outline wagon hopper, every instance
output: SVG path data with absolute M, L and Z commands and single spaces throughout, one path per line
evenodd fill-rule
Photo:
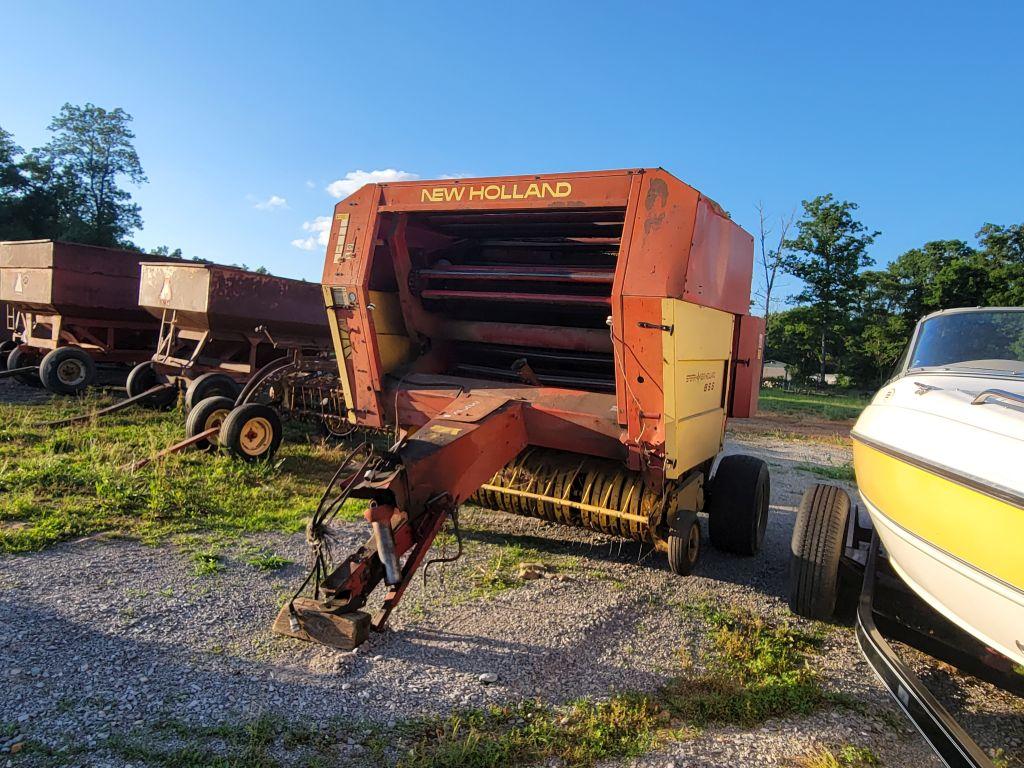
M 137 252 L 45 240 L 0 243 L 0 299 L 7 304 L 4 324 L 13 331 L 18 344 L 7 352 L 6 369 L 25 384 L 42 384 L 55 393 L 70 394 L 80 392 L 95 380 L 97 364 L 134 364 L 149 357 L 158 337 L 159 322 L 137 306 L 140 261 L 151 257 Z
M 711 543 L 738 554 L 753 555 L 764 537 L 769 492 L 767 466 L 753 457 L 729 456 L 712 469 L 722 446 L 727 415 L 745 417 L 755 411 L 764 321 L 748 314 L 753 254 L 752 239 L 715 203 L 660 168 L 572 174 L 368 185 L 335 206 L 323 282 L 348 417 L 362 427 L 394 430 L 395 446 L 388 452 L 370 453 L 340 469 L 308 529 L 316 564 L 309 577 L 313 597 L 297 596 L 282 609 L 274 628 L 284 634 L 350 648 L 365 639 L 368 627 L 382 628 L 443 524 L 466 501 L 640 540 L 666 552 L 672 571 L 688 574 L 696 562 L 702 537 L 698 513 L 708 512 Z M 330 559 L 330 520 L 348 496 L 368 499 L 371 534 L 365 545 L 338 563 Z M 374 620 L 361 610 L 381 580 L 388 589 Z
M 185 390 L 188 435 L 192 438 L 222 424 L 230 448 L 245 458 L 261 458 L 273 453 L 281 439 L 280 409 L 297 416 L 312 415 L 333 424 L 341 418 L 336 366 L 330 359 L 331 343 L 319 285 L 220 265 L 192 263 L 183 264 L 143 263 L 138 304 L 159 320 L 159 336 L 150 359 L 135 368 L 129 378 L 128 395 L 135 398 L 162 384 L 169 385 L 148 398 L 155 405 L 175 399 L 180 388 Z M 202 445 L 216 445 L 220 438 L 219 431 Z

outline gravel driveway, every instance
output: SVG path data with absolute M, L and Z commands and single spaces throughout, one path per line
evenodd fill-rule
M 95 537 L 24 556 L 0 556 L 0 721 L 8 727 L 4 750 L 21 740 L 57 749 L 56 758 L 31 748 L 0 756 L 9 765 L 137 766 L 147 764 L 110 747 L 115 740 L 175 724 L 180 739 L 197 726 L 241 722 L 265 715 L 323 725 L 337 718 L 395 729 L 406 719 L 472 706 L 537 697 L 555 703 L 622 690 L 654 690 L 678 671 L 680 646 L 700 646 L 702 628 L 681 606 L 707 599 L 778 617 L 788 616 L 784 595 L 793 512 L 803 488 L 817 478 L 801 467 L 807 463 L 844 465 L 851 459 L 847 447 L 816 442 L 784 441 L 749 433 L 731 435 L 728 451 L 757 453 L 771 463 L 773 510 L 765 550 L 754 559 L 731 558 L 707 546 L 695 576 L 680 579 L 668 573 L 663 557 L 607 537 L 537 521 L 472 509 L 465 510 L 467 553 L 457 564 L 431 567 L 426 586 L 418 579 L 384 634 L 375 635 L 356 653 L 345 653 L 272 635 L 268 628 L 282 599 L 303 578 L 304 537 L 267 534 L 233 542 L 224 550 L 222 571 L 200 577 L 183 547 Z M 902 721 L 861 658 L 849 627 L 830 628 L 824 652 L 814 659 L 829 687 L 863 704 L 860 710 L 824 711 L 810 717 L 770 721 L 753 730 L 731 727 L 712 728 L 638 760 L 642 766 L 787 765 L 817 744 L 869 747 L 887 766 L 938 766 L 921 739 Z M 967 725 L 985 743 L 1020 753 L 1024 735 L 1019 706 L 987 689 L 964 687 L 959 699 Z M 532 580 L 489 596 L 472 594 L 473 577 L 510 543 L 536 553 L 556 568 L 559 578 Z M 373 764 L 357 730 L 338 739 L 338 764 Z M 263 571 L 248 562 L 257 549 L 295 561 L 277 571 Z M 366 536 L 363 524 L 344 524 L 343 535 L 353 547 Z M 481 684 L 481 674 L 497 675 L 496 684 Z

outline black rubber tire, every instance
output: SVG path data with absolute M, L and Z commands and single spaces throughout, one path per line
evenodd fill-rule
M 75 395 L 80 393 L 96 381 L 96 363 L 87 352 L 79 347 L 67 346 L 52 350 L 43 357 L 39 367 L 39 377 L 44 387 L 54 394 Z
M 672 530 L 669 534 L 667 542 L 668 548 L 668 561 L 671 572 L 676 575 L 687 576 L 691 574 L 700 557 L 701 539 L 700 525 L 696 513 L 687 511 L 679 513 Z
M 186 437 L 191 438 L 214 427 L 220 427 L 227 416 L 234 407 L 234 400 L 228 397 L 220 396 L 213 396 L 199 401 L 188 414 L 185 427 Z M 200 450 L 213 450 L 219 446 L 219 431 L 211 438 L 207 438 L 195 444 L 194 447 Z
M 19 345 L 16 341 L 10 339 L 0 342 L 0 371 L 7 371 L 7 359 L 11 351 L 12 351 Z
M 134 397 L 166 381 L 154 368 L 153 363 L 148 361 L 136 365 L 129 373 L 126 382 L 126 392 L 129 397 Z M 165 391 L 152 395 L 139 404 L 156 409 L 165 409 L 170 407 L 177 401 L 177 390 L 172 388 Z
M 260 403 L 246 403 L 233 409 L 222 424 L 219 439 L 220 446 L 225 449 L 234 457 L 251 462 L 271 459 L 282 441 L 283 433 L 280 416 L 274 408 Z
M 37 353 L 31 350 L 18 346 L 9 352 L 6 359 L 6 370 L 14 370 L 18 368 L 38 365 L 39 361 L 39 357 Z M 35 388 L 42 388 L 42 383 L 37 373 L 23 373 L 14 375 L 13 378 L 21 384 Z
M 204 400 L 211 397 L 220 396 L 229 398 L 233 401 L 237 398 L 242 388 L 229 376 L 218 372 L 209 372 L 201 375 L 191 381 L 186 389 L 184 401 L 186 412 L 190 412 L 195 405 Z
M 744 455 L 729 455 L 721 460 L 710 485 L 706 507 L 709 517 L 709 536 L 713 545 L 722 550 L 744 556 L 752 556 L 760 550 L 766 530 L 770 497 L 770 477 L 767 464 L 756 457 Z
M 834 615 L 840 590 L 840 563 L 845 541 L 845 532 L 851 509 L 851 502 L 847 493 L 839 487 L 826 484 L 817 484 L 805 490 L 798 510 L 791 545 L 789 606 L 795 614 L 813 619 L 828 620 Z

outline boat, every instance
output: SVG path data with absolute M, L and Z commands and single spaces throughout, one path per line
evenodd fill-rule
M 854 464 L 859 493 L 893 569 L 916 594 L 953 623 L 1019 665 L 1024 666 L 1024 308 L 973 308 L 941 311 L 921 319 L 894 378 L 878 392 L 852 429 Z
M 828 621 L 843 611 L 844 596 L 860 593 L 856 606 L 857 639 L 870 665 L 920 732 L 948 766 L 992 767 L 992 762 L 900 658 L 886 639 L 895 639 L 1017 695 L 1024 696 L 1024 342 L 1024 307 L 946 309 L 921 319 L 893 375 L 864 409 L 851 431 L 854 469 L 862 507 L 857 507 L 843 488 L 822 483 L 806 490 L 797 514 L 792 541 L 790 608 L 799 615 Z M 842 588 L 856 583 L 858 591 Z

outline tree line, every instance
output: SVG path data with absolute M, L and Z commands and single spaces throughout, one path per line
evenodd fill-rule
M 885 380 L 908 342 L 917 320 L 933 311 L 964 306 L 1024 306 L 1024 223 L 1007 226 L 985 223 L 976 234 L 976 247 L 963 240 L 934 240 L 906 252 L 879 270 L 868 252 L 880 232 L 870 230 L 856 218 L 857 204 L 826 195 L 802 202 L 802 216 L 794 223 L 792 218 L 780 220 L 780 236 L 775 247 L 768 247 L 766 219 L 762 208 L 760 261 L 764 286 L 763 294 L 767 323 L 765 358 L 787 362 L 796 381 L 825 380 L 825 373 L 836 373 L 842 385 L 873 387 Z M 771 293 L 779 273 L 792 275 L 801 281 L 801 289 L 788 299 L 789 309 L 772 313 Z
M 132 247 L 131 234 L 142 227 L 141 209 L 124 186 L 127 182 L 138 186 L 147 180 L 133 142 L 136 135 L 129 129 L 133 118 L 121 108 L 107 110 L 92 104 L 76 106 L 66 103 L 48 125 L 52 138 L 44 146 L 26 151 L 16 143 L 12 134 L 0 127 L 0 240 L 55 239 L 109 247 Z

